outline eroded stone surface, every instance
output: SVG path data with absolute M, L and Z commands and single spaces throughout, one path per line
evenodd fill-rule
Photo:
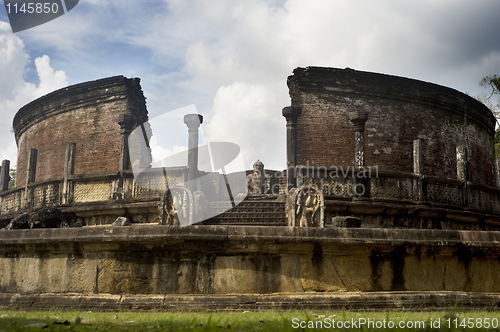
M 500 287 L 497 277 L 500 272 L 500 233 L 463 231 L 332 228 L 245 227 L 209 226 L 170 227 L 165 226 L 135 226 L 130 227 L 110 227 L 16 230 L 0 232 L 1 275 L 0 293 L 50 293 L 54 292 L 90 294 L 215 294 L 333 292 L 414 291 L 443 291 L 498 292 Z
M 361 225 L 361 219 L 359 218 L 348 216 L 337 216 L 332 218 L 332 226 L 335 227 L 352 227 L 359 228 Z

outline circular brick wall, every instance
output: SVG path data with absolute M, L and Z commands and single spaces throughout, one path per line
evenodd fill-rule
M 119 116 L 123 114 L 132 115 L 136 123 L 147 121 L 147 112 L 145 106 L 145 100 L 137 78 L 129 79 L 122 76 L 118 76 L 70 86 L 56 91 L 39 98 L 21 108 L 15 116 L 13 124 L 18 150 L 16 187 L 25 186 L 28 159 L 30 149 L 37 149 L 36 182 L 63 177 L 66 146 L 71 142 L 76 143 L 75 162 L 74 174 L 93 174 L 119 170 L 119 166 L 121 146 L 121 129 L 119 123 Z
M 494 154 L 494 144 L 493 140 L 495 119 L 490 110 L 480 102 L 456 90 L 430 83 L 395 76 L 344 69 L 313 67 L 295 69 L 293 75 L 288 78 L 292 106 L 300 107 L 302 111 L 297 123 L 297 165 L 322 166 L 354 166 L 354 126 L 349 119 L 349 112 L 356 111 L 366 112 L 368 116 L 365 126 L 365 166 L 379 166 L 379 170 L 413 172 L 413 140 L 421 139 L 423 162 L 423 175 L 457 179 L 456 146 L 463 146 L 466 150 L 467 177 L 472 183 L 494 186 L 495 182 L 493 170 Z

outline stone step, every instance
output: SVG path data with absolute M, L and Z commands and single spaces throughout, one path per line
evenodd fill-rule
M 246 202 L 244 201 L 240 203 L 235 207 L 244 208 L 249 208 L 258 206 L 260 207 L 273 208 L 280 207 L 284 206 L 284 202 L 278 202 L 274 201 L 268 202 L 258 202 L 260 201 L 252 202 Z M 211 202 L 210 205 L 211 208 L 227 208 L 232 206 L 233 205 L 229 202 L 223 201 L 225 202 Z
M 270 220 L 246 220 L 236 219 L 220 220 L 216 218 L 212 218 L 204 221 L 199 224 L 206 225 L 220 225 L 253 226 L 287 226 L 287 222 L 280 220 L 276 221 Z
M 228 214 L 235 213 L 283 213 L 284 209 L 279 208 L 275 209 L 257 208 L 243 208 L 245 209 L 238 208 L 235 208 L 227 210 L 221 209 L 210 209 L 209 211 L 213 214 L 219 214 L 226 213 Z
M 219 216 L 203 221 L 202 224 L 213 225 L 260 225 L 285 226 L 288 224 L 286 218 L 254 218 L 246 219 L 237 217 L 233 218 L 229 217 L 220 218 Z
M 231 208 L 231 202 L 211 202 L 209 208 L 214 213 L 220 213 L 220 214 L 202 223 L 207 224 L 220 224 L 243 225 L 286 225 L 287 223 L 285 212 L 285 203 L 274 200 L 245 200 L 233 208 Z
M 278 218 L 276 219 L 284 218 L 286 214 L 282 213 L 275 212 L 271 212 L 257 213 L 254 212 L 250 213 L 223 213 L 217 216 L 216 217 L 220 219 L 231 218 L 252 219 L 250 218 L 269 219 L 273 219 Z
M 253 211 L 258 212 L 283 212 L 285 207 L 284 204 L 279 204 L 273 203 L 275 204 L 239 204 L 233 208 L 230 204 L 224 205 L 220 204 L 214 205 L 210 204 L 209 210 L 215 212 L 222 213 L 226 211 L 231 213 L 232 212 L 249 212 Z

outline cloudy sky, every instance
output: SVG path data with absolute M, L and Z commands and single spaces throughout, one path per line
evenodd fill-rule
M 205 117 L 203 131 L 208 140 L 226 140 L 239 144 L 247 168 L 258 158 L 269 168 L 285 168 L 285 122 L 280 109 L 290 104 L 286 80 L 295 67 L 322 66 L 355 69 L 408 77 L 444 85 L 475 96 L 485 91 L 477 84 L 484 75 L 500 74 L 500 2 L 496 0 L 270 0 L 138 0 L 81 0 L 75 8 L 63 16 L 40 26 L 12 34 L 4 5 L 0 0 L 0 154 L 0 159 L 10 159 L 15 166 L 16 148 L 11 128 L 14 115 L 21 106 L 38 97 L 64 86 L 111 76 L 139 77 L 146 97 L 150 118 L 193 104 Z

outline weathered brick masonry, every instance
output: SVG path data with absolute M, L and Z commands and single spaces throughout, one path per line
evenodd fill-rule
M 354 127 L 349 118 L 349 111 L 365 112 L 369 115 L 365 125 L 365 151 L 364 158 L 366 166 L 379 166 L 379 170 L 413 172 L 412 153 L 414 140 L 421 139 L 423 160 L 423 174 L 443 178 L 457 179 L 456 147 L 462 145 L 466 148 L 467 168 L 467 180 L 475 184 L 494 186 L 495 182 L 493 167 L 494 157 L 493 139 L 495 119 L 490 110 L 478 101 L 453 89 L 412 79 L 346 69 L 308 67 L 295 69 L 293 75 L 288 78 L 292 107 L 300 107 L 301 113 L 297 122 L 297 165 L 322 166 L 343 166 L 354 165 Z
M 28 104 L 19 110 L 14 119 L 13 125 L 18 148 L 16 187 L 24 186 L 26 182 L 26 173 L 29 153 L 30 149 L 37 149 L 36 182 L 63 177 L 66 146 L 71 142 L 76 142 L 76 154 L 74 174 L 88 174 L 115 171 L 119 169 L 121 142 L 120 134 L 119 115 L 130 115 L 135 123 L 139 124 L 147 120 L 147 113 L 144 96 L 140 87 L 138 78 L 128 79 L 122 76 L 108 78 L 79 84 L 58 90 L 42 97 Z

